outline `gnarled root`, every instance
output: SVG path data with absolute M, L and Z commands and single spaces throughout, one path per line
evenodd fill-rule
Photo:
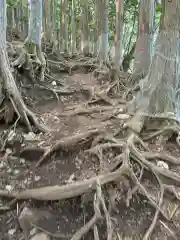
M 34 114 L 28 109 L 24 103 L 19 91 L 16 85 L 15 81 L 11 72 L 8 58 L 7 53 L 3 47 L 3 44 L 1 48 L 0 46 L 0 70 L 2 75 L 3 85 L 3 89 L 10 100 L 14 109 L 18 116 L 18 119 L 22 119 L 25 123 L 30 131 L 32 131 L 31 125 L 29 121 L 29 120 L 41 131 L 48 131 L 48 130 L 45 126 L 41 125 Z
M 152 223 L 143 238 L 145 240 L 149 239 L 149 238 L 155 227 L 159 213 L 160 213 L 169 220 L 168 218 L 162 209 L 162 207 L 164 200 L 164 192 L 167 191 L 171 191 L 179 201 L 179 197 L 174 187 L 172 188 L 166 185 L 162 180 L 162 176 L 171 180 L 177 183 L 180 183 L 180 176 L 176 173 L 170 170 L 171 169 L 166 169 L 158 166 L 154 163 L 148 161 L 147 159 L 151 158 L 152 161 L 152 156 L 153 154 L 145 152 L 146 153 L 142 153 L 136 148 L 135 144 L 140 144 L 142 147 L 147 149 L 142 140 L 137 137 L 133 132 L 129 137 L 127 141 L 127 152 L 129 157 L 128 158 L 126 153 L 126 156 L 125 161 L 129 164 L 130 159 L 134 160 L 143 170 L 146 169 L 151 172 L 152 172 L 156 179 L 160 187 L 159 203 L 157 203 L 153 196 L 146 189 L 140 181 L 142 177 L 143 173 L 140 174 L 140 179 L 137 178 L 132 168 L 131 169 L 131 178 L 135 184 L 137 191 L 137 189 L 149 200 L 150 204 L 156 208 L 156 212 L 154 217 Z M 166 155 L 163 159 L 163 155 L 158 154 L 154 154 L 155 159 L 156 161 L 156 157 L 172 163 L 178 164 L 177 163 L 174 158 L 167 157 Z M 134 192 L 133 190 L 131 194 L 135 193 Z
M 39 80 L 42 81 L 44 81 L 44 76 L 46 65 L 46 61 L 44 55 L 41 50 L 41 48 L 39 45 L 32 43 L 29 42 L 28 39 L 27 39 L 24 44 L 24 46 L 21 51 L 22 51 L 18 59 L 15 60 L 12 65 L 19 68 L 23 67 L 27 70 L 29 70 L 30 77 L 34 82 L 35 75 L 35 71 L 36 69 L 40 70 Z M 36 64 L 36 66 L 34 69 L 33 65 Z
M 173 185 L 168 185 L 162 180 L 165 179 L 178 184 L 180 183 L 180 178 L 179 174 L 175 172 L 168 168 L 165 168 L 158 166 L 157 161 L 159 159 L 172 165 L 179 165 L 180 161 L 172 156 L 167 155 L 160 153 L 155 153 L 151 152 L 145 143 L 131 130 L 130 133 L 126 141 L 126 142 L 121 141 L 118 139 L 108 139 L 109 143 L 105 142 L 104 144 L 101 140 L 101 143 L 88 150 L 91 153 L 95 154 L 102 163 L 102 151 L 107 148 L 120 148 L 123 152 L 115 158 L 116 162 L 112 166 L 109 171 L 115 171 L 120 165 L 125 166 L 130 172 L 130 177 L 135 185 L 133 188 L 128 190 L 127 201 L 127 206 L 129 206 L 132 195 L 136 193 L 137 191 L 147 198 L 149 202 L 156 210 L 154 217 L 151 224 L 149 228 L 146 232 L 143 239 L 146 240 L 150 237 L 156 225 L 158 218 L 159 214 L 162 214 L 168 221 L 173 217 L 173 213 L 170 215 L 163 210 L 165 203 L 164 195 L 166 191 L 173 194 L 177 200 L 180 200 L 177 188 Z M 155 177 L 160 188 L 158 197 L 151 193 L 142 181 L 145 170 L 151 172 Z M 157 132 L 153 137 L 162 133 L 172 131 L 178 134 L 179 132 L 179 128 L 176 124 L 171 127 L 169 126 L 162 130 Z M 139 146 L 142 150 L 138 150 Z M 138 148 L 136 147 L 138 144 Z

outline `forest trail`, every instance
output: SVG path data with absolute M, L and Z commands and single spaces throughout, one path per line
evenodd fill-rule
M 99 141 L 96 137 L 90 135 L 78 140 L 73 137 L 89 132 L 97 130 L 101 137 L 105 136 L 111 138 L 118 133 L 117 132 L 130 117 L 126 112 L 126 106 L 121 100 L 121 96 L 110 95 L 105 101 L 101 98 L 93 99 L 95 95 L 91 96 L 91 89 L 95 89 L 102 92 L 110 85 L 107 79 L 103 78 L 99 81 L 92 71 L 83 73 L 83 69 L 79 68 L 69 75 L 65 73 L 54 73 L 53 75 L 56 80 L 55 88 L 59 88 L 59 85 L 64 87 L 72 94 L 59 94 L 59 102 L 54 96 L 53 92 L 49 93 L 41 90 L 37 93 L 35 88 L 28 91 L 30 96 L 36 96 L 37 103 L 33 100 L 36 111 L 41 114 L 39 116 L 47 126 L 56 131 L 43 134 L 26 134 L 18 127 L 10 131 L 4 135 L 3 128 L 0 136 L 7 139 L 5 149 L 1 152 L 0 177 L 0 188 L 10 191 L 47 186 L 53 186 L 73 183 L 74 181 L 88 179 L 100 174 L 110 171 L 116 162 L 116 157 L 121 153 L 120 149 L 113 148 L 105 149 L 102 154 L 101 150 L 97 148 L 95 153 L 89 152 L 89 148 Z M 28 207 L 32 212 L 34 220 L 30 222 L 31 228 L 40 230 L 45 233 L 53 239 L 68 239 L 92 217 L 93 207 L 93 196 L 91 191 L 78 197 L 61 201 L 38 201 L 32 200 L 18 202 L 15 209 L 5 213 L 0 216 L 0 226 L 2 239 L 23 239 L 24 233 L 29 230 L 27 219 L 21 226 L 22 232 L 19 227 L 17 220 L 20 212 L 23 208 Z M 123 182 L 116 182 L 117 188 L 113 183 L 109 183 L 104 190 L 115 206 L 111 214 L 113 226 L 115 230 L 115 235 L 114 239 L 142 239 L 144 233 L 148 228 L 154 215 L 154 208 L 149 205 L 145 197 L 141 195 L 134 195 L 130 203 L 130 207 L 126 207 L 128 189 L 131 184 L 128 180 Z M 152 239 L 178 239 L 179 231 L 177 229 L 179 222 L 179 210 L 173 217 L 172 223 L 168 223 L 163 219 L 159 220 L 152 235 Z M 178 158 L 180 157 L 180 151 L 174 144 L 170 143 L 163 146 L 157 141 L 155 142 L 149 142 L 148 145 L 153 151 L 166 153 Z M 67 143 L 74 141 L 74 145 L 70 145 L 66 144 L 46 157 L 41 162 L 44 151 L 52 148 L 60 141 L 64 141 Z M 106 239 L 106 225 L 103 220 L 99 225 L 99 231 L 100 239 Z M 169 214 L 176 211 L 179 205 L 173 201 L 167 201 L 165 209 L 170 208 Z M 93 239 L 93 231 L 90 230 L 82 239 Z M 5 198 L 0 204 L 2 210 L 9 206 Z M 32 229 L 28 234 L 30 237 L 33 233 Z

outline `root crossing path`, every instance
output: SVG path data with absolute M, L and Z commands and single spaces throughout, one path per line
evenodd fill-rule
M 32 231 L 38 231 L 53 239 L 69 239 L 73 240 L 86 239 L 141 239 L 145 240 L 152 239 L 179 239 L 180 233 L 179 227 L 180 215 L 179 207 L 180 159 L 179 138 L 180 126 L 172 119 L 167 121 L 172 123 L 164 126 L 160 124 L 164 119 L 156 117 L 153 121 L 158 122 L 153 129 L 147 129 L 138 134 L 132 131 L 127 123 L 132 117 L 126 110 L 126 103 L 123 99 L 124 88 L 123 79 L 118 81 L 118 95 L 116 91 L 117 84 L 108 82 L 100 83 L 93 72 L 83 74 L 82 69 L 68 75 L 50 75 L 61 83 L 57 86 L 68 86 L 69 90 L 62 96 L 62 91 L 57 91 L 59 101 L 47 99 L 43 104 L 37 104 L 36 108 L 41 114 L 41 118 L 47 126 L 57 131 L 34 134 L 25 133 L 17 127 L 1 133 L 1 144 L 2 150 L 0 166 L 0 209 L 4 212 L 0 217 L 1 236 L 11 236 L 15 239 L 30 239 Z M 25 108 L 26 114 L 34 119 L 30 111 Z M 16 221 L 19 221 L 21 230 L 17 226 Z M 51 92 L 53 97 L 57 95 Z

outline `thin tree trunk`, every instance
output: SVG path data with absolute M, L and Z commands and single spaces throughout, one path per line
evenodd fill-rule
M 115 53 L 114 64 L 118 69 L 121 66 L 123 57 L 122 47 L 123 33 L 123 20 L 124 4 L 124 0 L 116 0 L 116 25 L 115 42 Z
M 68 50 L 68 28 L 67 23 L 68 25 L 67 16 L 67 0 L 62 0 L 61 3 L 61 51 L 63 52 L 67 52 Z
M 76 53 L 76 0 L 72 0 L 71 13 L 71 52 L 72 54 Z
M 100 32 L 99 41 L 99 54 L 100 64 L 101 66 L 104 62 L 106 65 L 108 58 L 108 0 L 99 0 L 99 4 L 97 4 L 98 8 L 97 11 L 99 11 L 99 21 L 100 29 L 99 34 Z
M 89 54 L 89 37 L 88 20 L 88 13 L 89 15 L 87 1 L 85 0 L 81 0 L 81 8 L 82 12 L 81 19 L 82 32 L 81 37 L 81 50 L 85 57 L 86 56 Z
M 139 11 L 139 26 L 138 37 L 137 37 L 135 53 L 134 57 L 135 57 L 133 74 L 132 79 L 133 77 L 133 82 L 147 75 L 151 61 L 152 53 L 152 39 L 154 31 L 154 19 L 155 5 L 154 0 L 140 0 Z

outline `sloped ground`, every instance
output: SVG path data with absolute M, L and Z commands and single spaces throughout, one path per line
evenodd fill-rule
M 125 105 L 116 98 L 106 101 L 98 101 L 90 105 L 86 104 L 89 99 L 88 93 L 83 89 L 91 89 L 95 87 L 102 90 L 103 88 L 92 73 L 84 73 L 78 71 L 70 76 L 63 74 L 53 76 L 74 93 L 61 96 L 58 102 L 49 98 L 47 94 L 42 91 L 42 95 L 38 95 L 40 102 L 34 105 L 36 111 L 41 113 L 40 117 L 48 126 L 56 131 L 45 134 L 24 134 L 20 128 L 16 128 L 14 136 L 12 130 L 1 134 L 2 144 L 6 138 L 5 149 L 1 151 L 0 174 L 0 188 L 8 191 L 58 185 L 69 184 L 79 180 L 87 179 L 111 170 L 116 162 L 116 157 L 121 153 L 121 149 L 112 147 L 104 150 L 103 154 L 97 148 L 95 154 L 88 151 L 91 147 L 93 143 L 98 142 L 97 136 L 105 136 L 111 138 L 121 127 L 126 122 L 129 117 L 124 111 Z M 67 200 L 45 201 L 37 201 L 29 199 L 12 203 L 10 210 L 4 210 L 10 205 L 6 198 L 1 198 L 0 203 L 1 212 L 0 219 L 0 239 L 23 239 L 27 230 L 29 239 L 34 232 L 34 228 L 44 232 L 53 239 L 71 239 L 72 235 L 89 221 L 92 217 L 94 213 L 93 203 L 94 195 L 94 191 L 91 191 L 78 197 Z M 146 198 L 137 192 L 132 197 L 129 208 L 127 205 L 127 195 L 129 187 L 133 188 L 132 182 L 127 180 L 122 182 L 116 180 L 115 183 L 109 183 L 102 188 L 106 204 L 111 208 L 111 221 L 114 231 L 112 239 L 142 239 L 146 231 L 151 223 L 155 213 L 155 209 L 151 206 Z M 172 198 L 170 201 L 168 197 L 167 203 L 163 205 L 167 214 L 172 215 L 171 221 L 167 221 L 164 217 L 160 217 L 152 234 L 151 239 L 179 239 L 180 235 L 179 226 L 180 213 L 179 208 L 179 203 Z M 180 157 L 180 152 L 178 147 L 173 141 L 161 144 L 158 139 L 148 142 L 148 146 L 155 152 L 159 152 L 173 156 L 178 160 Z M 54 146 L 60 141 L 73 140 L 75 135 L 86 134 L 95 130 L 99 131 L 97 135 L 84 136 L 83 140 L 76 140 L 73 147 L 68 144 L 49 154 L 46 158 L 42 158 L 44 151 Z M 98 221 L 99 239 L 107 239 L 107 222 L 103 219 Z M 20 226 L 18 220 L 22 210 L 28 207 L 33 213 L 33 220 L 26 219 L 20 220 Z M 147 171 L 144 180 L 152 191 L 152 177 Z M 94 239 L 95 228 L 89 231 L 82 239 Z M 179 165 L 174 168 L 169 165 L 173 171 L 179 172 Z M 34 88 L 29 94 L 35 93 Z M 10 140 L 10 132 L 13 136 Z M 104 88 L 108 85 L 105 83 Z M 102 94 L 100 98 L 102 100 Z

